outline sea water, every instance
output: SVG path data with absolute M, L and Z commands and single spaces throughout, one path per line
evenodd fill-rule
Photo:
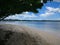
M 52 31 L 59 32 L 60 32 L 60 22 L 48 22 L 36 21 L 0 21 L 0 24 L 10 24 L 19 25 L 31 27 L 39 29 L 45 31 L 51 31 L 54 32 Z

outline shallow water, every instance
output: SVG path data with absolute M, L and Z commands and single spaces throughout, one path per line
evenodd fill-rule
M 59 32 L 60 32 L 60 22 L 41 22 L 37 21 L 39 22 L 35 21 L 0 21 L 0 24 L 11 24 L 20 25 L 27 26 L 40 29 L 41 30 L 47 31 L 51 31 L 54 32 L 52 31 Z

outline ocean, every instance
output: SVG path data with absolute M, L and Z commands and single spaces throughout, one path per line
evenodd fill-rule
M 60 22 L 48 22 L 36 21 L 0 21 L 0 24 L 10 24 L 19 25 L 26 26 L 39 29 L 45 31 L 49 31 L 54 32 L 52 31 L 59 32 L 60 34 Z

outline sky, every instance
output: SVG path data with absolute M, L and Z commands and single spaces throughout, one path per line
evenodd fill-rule
M 44 5 L 42 8 L 43 9 L 37 9 L 38 11 L 38 13 L 28 12 L 27 11 L 22 13 L 23 14 L 17 14 L 10 16 L 9 16 L 6 18 L 4 19 L 13 19 L 26 20 L 60 20 L 60 0 L 53 0 L 53 2 L 48 2 L 45 4 Z

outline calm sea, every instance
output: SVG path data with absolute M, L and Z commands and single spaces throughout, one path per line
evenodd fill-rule
M 0 21 L 0 24 L 11 24 L 20 25 L 27 26 L 40 29 L 40 30 L 49 31 L 53 31 L 60 32 L 60 22 L 43 22 L 39 21 L 41 22 L 37 21 Z

